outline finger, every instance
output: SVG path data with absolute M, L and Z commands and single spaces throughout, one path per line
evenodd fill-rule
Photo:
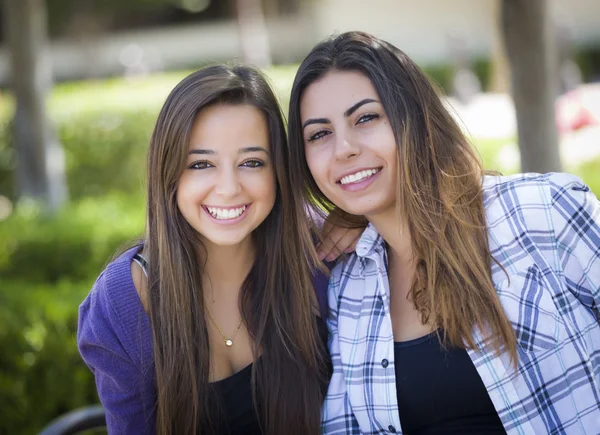
M 326 221 L 324 221 L 322 226 L 320 230 L 320 234 L 322 239 L 323 239 L 327 238 L 331 231 L 336 227 L 330 223 Z
M 319 247 L 320 251 L 324 254 L 326 259 L 330 261 L 338 257 L 341 253 L 343 249 L 340 249 L 339 244 L 340 241 L 348 231 L 346 228 L 332 227 L 327 235 L 323 240 Z
M 328 239 L 332 245 L 330 250 L 328 250 L 326 258 L 328 261 L 332 261 L 339 257 L 351 244 L 351 243 L 354 238 L 351 234 L 349 237 L 349 230 L 344 228 L 335 228 L 330 234 Z
M 355 235 L 347 231 L 340 239 L 334 247 L 330 251 L 326 258 L 328 261 L 332 261 L 338 258 L 342 253 L 342 252 L 349 253 L 353 252 L 356 244 L 356 239 Z
M 317 249 L 318 256 L 320 260 L 323 260 L 331 253 L 335 246 L 331 239 L 327 238 L 317 245 L 316 249 Z
M 354 252 L 356 248 L 356 246 L 362 235 L 363 229 L 352 229 L 347 231 L 342 238 L 338 243 L 338 249 L 343 251 L 343 252 L 348 254 Z
M 349 232 L 354 233 L 354 237 L 345 251 L 346 252 L 351 252 L 355 251 L 357 245 L 361 237 L 364 230 L 362 229 L 354 229 Z M 351 237 L 350 233 L 348 237 Z
M 336 247 L 338 246 L 333 246 L 332 248 L 326 256 L 325 259 L 327 261 L 333 261 L 337 259 L 343 253 Z

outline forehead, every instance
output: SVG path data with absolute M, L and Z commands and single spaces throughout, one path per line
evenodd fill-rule
M 369 78 L 361 72 L 353 71 L 338 71 L 334 70 L 329 72 L 321 78 L 308 86 L 303 93 L 300 102 L 301 115 L 302 119 L 309 117 L 328 110 L 337 110 L 343 112 L 358 101 L 367 98 L 379 99 L 377 92 Z
M 216 148 L 228 144 L 239 144 L 260 142 L 264 144 L 268 139 L 268 129 L 265 116 L 261 110 L 250 104 L 216 104 L 204 108 L 197 114 L 192 126 L 190 137 L 190 148 L 199 145 Z

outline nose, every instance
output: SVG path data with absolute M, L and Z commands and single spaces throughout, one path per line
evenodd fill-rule
M 215 193 L 226 198 L 233 198 L 241 192 L 241 185 L 239 180 L 238 175 L 235 170 L 227 169 L 223 169 L 219 175 L 215 188 Z
M 337 160 L 343 160 L 358 156 L 360 153 L 360 149 L 358 145 L 354 141 L 349 138 L 345 136 L 339 135 L 335 145 L 335 156 Z

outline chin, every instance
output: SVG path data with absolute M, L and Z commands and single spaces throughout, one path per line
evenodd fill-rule
M 379 208 L 371 204 L 365 205 L 358 204 L 356 202 L 352 203 L 349 203 L 339 206 L 341 209 L 350 214 L 357 215 L 368 215 L 372 213 Z
M 391 207 L 393 207 L 393 201 L 391 206 L 387 201 L 366 201 L 365 200 L 366 204 L 356 203 L 356 202 L 348 204 L 339 205 L 338 207 L 349 214 L 368 217 L 379 214 L 387 210 Z
M 235 246 L 240 244 L 247 238 L 245 237 L 230 238 L 228 237 L 220 238 L 214 237 L 214 234 L 211 238 L 205 237 L 203 238 L 208 242 L 212 244 L 212 245 L 225 247 L 230 246 Z

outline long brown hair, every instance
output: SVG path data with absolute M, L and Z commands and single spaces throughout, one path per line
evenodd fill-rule
M 314 294 L 309 270 L 316 262 L 301 197 L 293 195 L 286 171 L 289 161 L 285 149 L 286 139 L 282 115 L 277 100 L 265 79 L 258 71 L 248 67 L 219 65 L 205 68 L 188 76 L 173 89 L 160 112 L 150 143 L 147 169 L 148 189 L 147 222 L 145 249 L 149 258 L 148 277 L 149 311 L 153 334 L 157 394 L 156 427 L 159 434 L 196 434 L 204 427 L 213 425 L 218 416 L 209 382 L 209 344 L 202 292 L 202 265 L 198 256 L 199 237 L 179 212 L 176 201 L 176 189 L 185 164 L 192 124 L 199 111 L 210 104 L 250 104 L 262 111 L 268 126 L 272 159 L 277 183 L 276 198 L 273 210 L 253 234 L 257 258 L 240 292 L 240 311 L 252 339 L 255 361 L 260 353 L 260 363 L 252 366 L 252 386 L 262 428 L 266 434 L 302 434 L 319 433 L 320 409 L 323 399 L 321 388 L 326 376 L 325 349 L 318 337 L 313 308 Z
M 474 348 L 473 329 L 478 327 L 491 338 L 489 345 L 498 353 L 505 349 L 516 363 L 516 337 L 495 290 L 491 277 L 491 256 L 488 243 L 482 188 L 484 172 L 478 157 L 459 127 L 442 103 L 439 92 L 415 63 L 403 52 L 389 43 L 363 32 L 348 32 L 320 43 L 311 51 L 299 67 L 292 89 L 289 110 L 290 175 L 292 183 L 304 186 L 304 195 L 315 200 L 317 213 L 321 210 L 333 211 L 336 216 L 344 216 L 317 187 L 306 162 L 300 112 L 300 104 L 303 92 L 309 85 L 331 70 L 360 72 L 369 78 L 377 91 L 396 138 L 398 162 L 397 210 L 406 218 L 411 236 L 413 253 L 417 262 L 417 274 L 409 294 L 424 323 L 431 322 L 443 330 L 444 343 L 460 347 Z M 355 223 L 357 217 L 347 216 Z

